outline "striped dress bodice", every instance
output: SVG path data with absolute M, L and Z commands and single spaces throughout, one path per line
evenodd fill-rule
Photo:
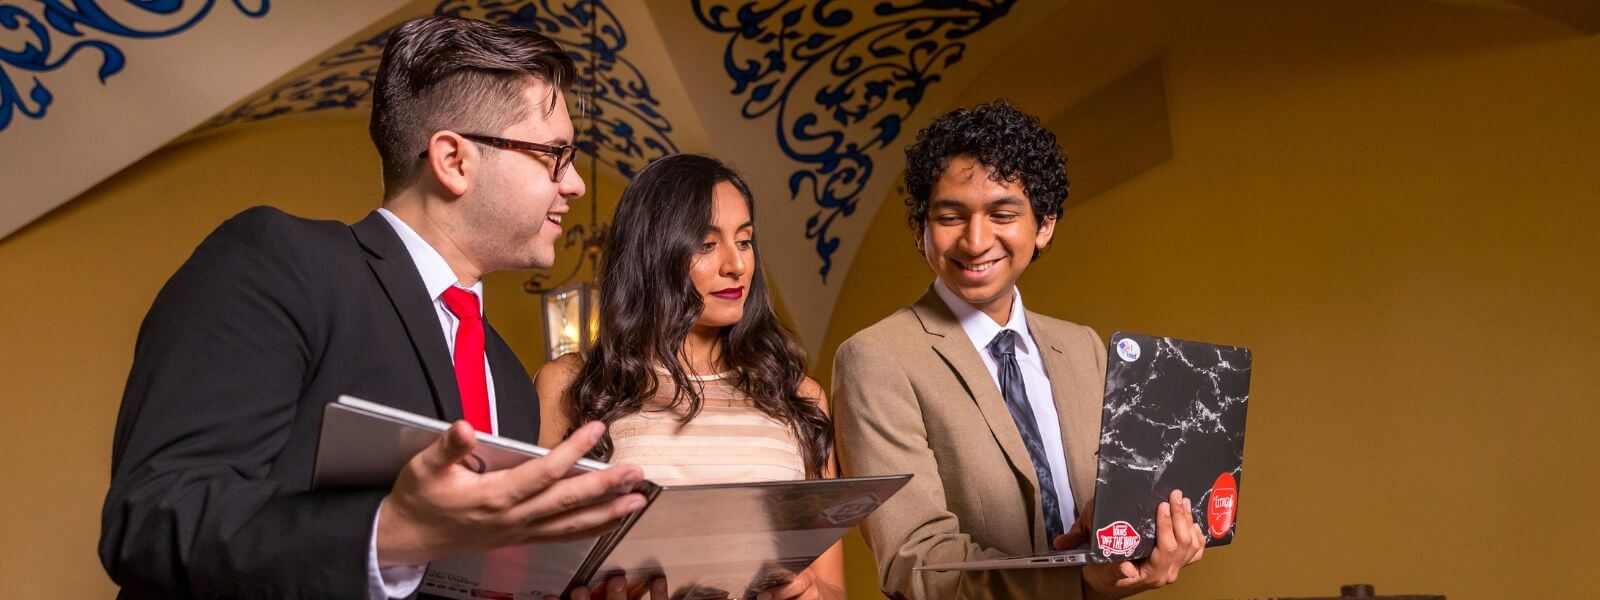
M 703 401 L 700 413 L 686 424 L 680 420 L 687 411 L 687 398 L 677 407 L 671 406 L 675 387 L 665 373 L 658 373 L 658 392 L 639 412 L 619 418 L 610 427 L 614 450 L 609 463 L 640 465 L 646 478 L 661 485 L 704 484 L 805 479 L 804 462 L 798 440 L 790 426 L 763 413 L 739 390 L 729 382 L 730 372 L 708 376 L 691 376 L 691 382 L 699 387 Z

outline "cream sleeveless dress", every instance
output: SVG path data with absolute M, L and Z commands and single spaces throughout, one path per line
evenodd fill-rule
M 641 411 L 618 419 L 610 427 L 614 449 L 609 463 L 621 465 L 639 465 L 647 479 L 662 485 L 673 485 L 798 480 L 806 476 L 800 444 L 791 427 L 759 410 L 752 401 L 731 383 L 733 372 L 704 376 L 691 376 L 691 384 L 698 386 L 703 400 L 701 412 L 686 424 L 680 420 L 687 411 L 687 398 L 680 407 L 670 408 L 675 387 L 667 373 L 658 369 L 658 390 L 654 398 L 646 401 Z

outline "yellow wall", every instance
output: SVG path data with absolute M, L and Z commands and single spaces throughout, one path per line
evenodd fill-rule
M 1176 586 L 1151 598 L 1237 598 L 1273 595 L 1334 595 L 1342 583 L 1371 582 L 1379 593 L 1443 593 L 1451 598 L 1592 597 L 1600 581 L 1582 542 L 1600 532 L 1600 516 L 1588 506 L 1600 491 L 1592 459 L 1600 449 L 1600 235 L 1600 36 L 1585 37 L 1528 14 L 1414 2 L 1264 2 L 1217 3 L 1131 19 L 1128 31 L 1101 31 L 1109 43 L 1163 28 L 1174 154 L 1173 160 L 1066 213 L 1052 249 L 1020 284 L 1029 308 L 1091 325 L 1105 338 L 1116 328 L 1250 346 L 1256 362 L 1239 536 L 1234 546 L 1213 551 Z M 932 278 L 910 244 L 899 196 L 884 202 L 845 284 L 818 367 L 824 378 L 840 341 L 917 297 Z M 997 68 L 965 95 L 968 103 L 1008 94 L 1047 119 L 1086 93 L 1065 69 L 1058 77 L 1018 77 L 1042 64 L 1093 63 L 1097 57 L 1058 55 L 1036 35 L 1022 46 L 1032 63 Z
M 214 226 L 246 207 L 266 203 L 300 216 L 355 222 L 377 206 L 381 198 L 378 164 L 362 118 L 352 117 L 266 125 L 219 137 L 204 138 L 159 152 L 0 243 L 0 297 L 7 298 L 9 309 L 0 313 L 0 399 L 5 400 L 5 435 L 0 437 L 0 528 L 0 598 L 109 598 L 115 593 L 96 556 L 102 498 L 107 487 L 113 427 L 139 324 L 159 288 Z M 486 277 L 486 308 L 490 320 L 532 369 L 543 362 L 537 300 L 520 289 L 527 273 L 505 272 Z M 575 202 L 572 222 L 587 222 L 587 203 Z M 601 197 L 613 201 L 618 185 L 601 181 Z M 562 252 L 559 263 L 570 269 L 573 252 Z

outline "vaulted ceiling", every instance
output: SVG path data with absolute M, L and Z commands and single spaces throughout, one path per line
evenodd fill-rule
M 1056 35 L 1039 29 L 1070 8 L 1094 2 L 1046 0 L 347 0 L 325 2 L 252 0 L 26 1 L 0 3 L 0 238 L 169 143 L 295 119 L 366 119 L 373 75 L 387 34 L 397 23 L 424 15 L 448 13 L 538 30 L 561 42 L 577 61 L 593 119 L 578 119 L 579 145 L 611 178 L 624 178 L 652 159 L 673 152 L 708 152 L 731 158 L 765 201 L 760 215 L 768 260 L 786 265 L 772 273 L 808 346 L 820 344 L 835 298 L 871 216 L 893 186 L 905 142 L 934 114 L 944 109 L 1024 39 Z M 1591 34 L 1599 20 L 1594 3 L 1576 0 L 1440 0 L 1482 9 L 1536 11 Z M 1041 76 L 1066 76 L 1061 65 L 1032 65 Z M 1084 18 L 1106 18 L 1103 9 Z

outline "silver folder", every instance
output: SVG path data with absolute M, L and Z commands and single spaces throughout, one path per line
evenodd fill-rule
M 623 574 L 633 583 L 665 576 L 671 598 L 752 598 L 757 591 L 788 582 L 903 486 L 911 475 L 728 484 L 661 486 L 645 480 L 634 490 L 646 496 L 647 506 L 624 519 L 619 527 L 597 538 L 504 548 L 483 554 L 445 558 L 430 564 L 420 592 L 465 600 L 488 598 L 538 600 L 545 595 L 563 595 L 577 586 L 593 586 L 614 575 Z M 313 479 L 313 489 L 389 487 L 411 457 L 437 440 L 450 424 L 383 405 L 346 396 L 326 406 Z M 481 471 L 504 469 L 548 455 L 546 448 L 478 432 L 478 444 L 469 466 Z M 604 462 L 583 459 L 573 472 L 609 468 Z

